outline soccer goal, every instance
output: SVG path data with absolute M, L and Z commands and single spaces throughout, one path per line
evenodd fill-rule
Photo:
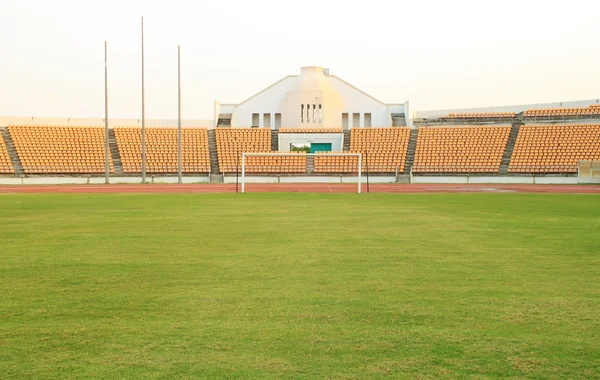
M 600 183 L 600 161 L 586 160 L 580 160 L 578 163 L 578 183 L 593 183 L 597 184 Z
M 326 152 L 309 153 L 301 152 L 271 152 L 269 153 L 242 153 L 241 172 L 241 192 L 245 193 L 245 184 L 253 182 L 268 182 L 263 178 L 276 177 L 280 179 L 285 177 L 287 183 L 306 183 L 327 181 L 329 177 L 345 183 L 357 183 L 357 193 L 361 193 L 362 171 L 362 153 Z

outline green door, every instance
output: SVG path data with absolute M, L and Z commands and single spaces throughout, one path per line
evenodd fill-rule
M 326 152 L 332 151 L 332 144 L 330 143 L 311 143 L 310 149 L 310 153 L 321 152 L 328 151 Z

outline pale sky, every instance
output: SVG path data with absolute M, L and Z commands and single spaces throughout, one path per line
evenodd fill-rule
M 331 72 L 386 103 L 410 101 L 412 110 L 510 105 L 600 98 L 600 1 L 487 1 L 378 1 L 272 1 L 38 0 L 0 0 L 0 116 L 104 117 L 104 40 L 109 42 L 109 112 L 113 118 L 139 118 L 141 114 L 140 17 L 145 19 L 146 83 L 146 117 L 175 119 L 177 115 L 177 44 L 182 48 L 182 114 L 185 119 L 212 119 L 214 99 L 224 103 L 238 103 L 285 76 L 298 73 L 301 66 L 321 66 L 330 68 Z

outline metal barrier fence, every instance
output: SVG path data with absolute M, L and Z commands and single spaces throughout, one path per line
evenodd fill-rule
M 500 174 L 500 165 L 493 166 L 481 165 L 415 165 L 411 170 L 413 174 L 432 174 L 449 175 L 478 174 L 484 175 L 486 174 L 491 175 Z M 508 167 L 508 175 L 531 174 L 577 174 L 577 164 L 569 165 L 539 164 L 541 165 L 512 165 Z
M 587 183 L 596 184 L 600 183 L 600 161 L 582 160 L 578 164 L 578 177 L 580 183 Z

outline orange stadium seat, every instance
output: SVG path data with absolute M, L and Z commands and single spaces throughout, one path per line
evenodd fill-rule
M 441 117 L 441 119 L 447 119 L 451 120 L 456 119 L 472 119 L 476 120 L 483 119 L 512 119 L 516 117 L 516 113 L 512 112 L 483 112 L 481 113 L 449 113 L 449 115 Z
M 177 128 L 167 127 L 148 127 L 146 131 L 146 173 L 155 174 L 176 173 L 178 160 L 177 144 L 178 132 Z M 208 143 L 208 134 L 206 128 L 182 128 L 182 173 L 210 173 L 210 157 Z M 140 173 L 142 169 L 141 144 L 141 127 L 116 127 L 114 131 L 120 155 L 124 173 Z
M 400 127 L 389 127 L 385 128 L 352 128 L 350 138 L 350 150 L 348 153 L 362 153 L 362 172 L 369 171 L 375 173 L 392 173 L 404 170 L 409 139 L 410 139 L 410 128 Z M 323 153 L 315 156 L 315 173 L 348 173 L 357 172 L 358 168 L 358 157 L 348 156 L 332 156 L 331 154 Z
M 105 135 L 104 128 L 100 127 L 45 126 L 9 126 L 8 129 L 22 164 L 25 174 L 95 174 L 104 173 L 105 167 Z M 109 157 L 110 172 L 113 172 L 112 158 Z
M 245 172 L 255 174 L 267 174 L 271 173 L 286 174 L 302 174 L 306 172 L 306 156 L 305 152 L 292 152 L 274 156 L 246 156 L 245 161 Z
M 587 107 L 569 108 L 555 108 L 533 109 L 525 111 L 523 115 L 525 119 L 547 119 L 567 117 L 600 117 L 600 105 L 595 104 Z
M 242 159 L 242 153 L 267 153 L 271 152 L 271 129 L 267 128 L 217 128 L 215 132 L 216 136 L 217 152 L 220 172 L 233 173 L 237 171 L 241 171 Z M 267 156 L 247 157 L 246 173 L 286 173 L 295 174 L 305 173 L 306 167 L 306 155 L 293 153 L 288 156 Z
M 314 169 L 315 173 L 334 173 L 339 174 L 358 173 L 358 156 L 336 156 L 335 153 L 357 153 L 355 152 L 316 152 L 314 159 Z
M 508 171 L 510 173 L 577 173 L 579 160 L 600 160 L 600 125 L 550 125 L 546 126 L 526 125 L 521 127 L 515 145 Z
M 507 126 L 445 126 L 443 127 L 423 127 L 419 129 L 413 168 L 413 173 L 498 173 L 511 128 Z
M 344 129 L 340 128 L 281 128 L 279 129 L 279 133 L 342 133 Z
M 10 157 L 8 153 L 7 148 L 2 138 L 0 138 L 0 174 L 14 174 L 14 169 L 12 165 Z

